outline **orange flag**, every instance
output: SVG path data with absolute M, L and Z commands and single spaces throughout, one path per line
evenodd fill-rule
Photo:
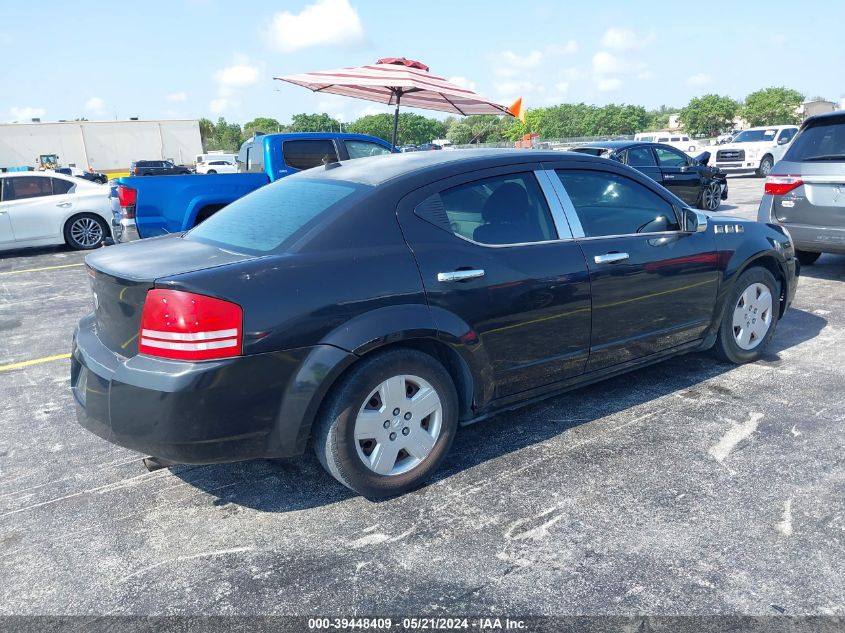
M 508 109 L 508 110 L 514 117 L 518 118 L 521 122 L 525 123 L 525 111 L 523 107 L 522 101 L 522 97 L 518 97 L 514 102 Z

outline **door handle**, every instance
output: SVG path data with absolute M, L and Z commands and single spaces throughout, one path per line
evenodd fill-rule
M 56 206 L 62 208 L 67 208 L 73 205 L 72 204 L 71 202 L 65 202 L 63 203 L 57 203 Z
M 622 261 L 629 259 L 629 254 L 620 252 L 614 252 L 605 254 L 601 255 L 597 255 L 593 258 L 596 264 L 607 264 L 614 263 Z
M 485 271 L 480 269 L 474 269 L 470 270 L 460 270 L 449 272 L 441 272 L 437 274 L 437 280 L 440 282 L 459 282 L 479 278 L 485 275 Z

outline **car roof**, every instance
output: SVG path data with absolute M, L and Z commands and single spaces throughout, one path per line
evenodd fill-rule
M 595 161 L 599 164 L 605 164 L 603 159 L 597 157 L 569 152 L 523 149 L 464 149 L 455 151 L 415 152 L 388 154 L 333 163 L 334 168 L 318 167 L 301 172 L 289 177 L 294 178 L 299 177 L 340 180 L 375 186 L 393 180 L 408 176 L 445 177 L 458 174 L 454 169 L 459 163 L 461 172 L 507 165 L 548 161 L 559 162 L 568 159 L 576 161 Z
M 809 127 L 815 124 L 824 124 L 841 122 L 845 123 L 845 110 L 839 110 L 826 113 L 815 115 L 808 118 L 802 123 L 801 127 L 804 128 Z
M 247 145 L 253 142 L 264 142 L 271 140 L 279 139 L 284 141 L 297 140 L 325 140 L 329 139 L 352 140 L 359 140 L 373 142 L 383 145 L 390 145 L 386 141 L 380 138 L 365 134 L 322 132 L 295 132 L 293 133 L 285 132 L 281 133 L 266 134 L 251 138 L 244 142 L 242 146 Z
M 607 141 L 599 141 L 581 144 L 576 147 L 584 147 L 602 149 L 622 149 L 637 145 L 643 145 L 654 144 L 650 141 L 630 140 L 611 140 Z
M 797 128 L 799 126 L 796 124 L 788 124 L 784 125 L 779 125 L 757 126 L 748 128 L 739 132 L 763 130 L 770 129 L 778 129 L 793 128 L 793 127 Z

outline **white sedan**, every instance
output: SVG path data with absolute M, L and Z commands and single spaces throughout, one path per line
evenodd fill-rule
M 196 174 L 238 173 L 238 168 L 236 164 L 227 160 L 216 159 L 199 162 L 196 166 Z
M 70 247 L 80 251 L 98 247 L 110 234 L 109 228 L 112 215 L 108 186 L 52 172 L 0 173 L 0 251 L 26 247 L 46 246 L 66 243 Z

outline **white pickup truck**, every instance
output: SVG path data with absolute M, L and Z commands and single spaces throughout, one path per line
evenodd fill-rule
M 798 131 L 798 127 L 793 125 L 787 126 L 771 126 L 750 128 L 737 134 L 730 143 L 716 146 L 715 155 L 710 165 L 728 173 L 756 173 L 757 176 L 764 177 L 770 172 L 772 167 L 783 155 L 789 143 Z

